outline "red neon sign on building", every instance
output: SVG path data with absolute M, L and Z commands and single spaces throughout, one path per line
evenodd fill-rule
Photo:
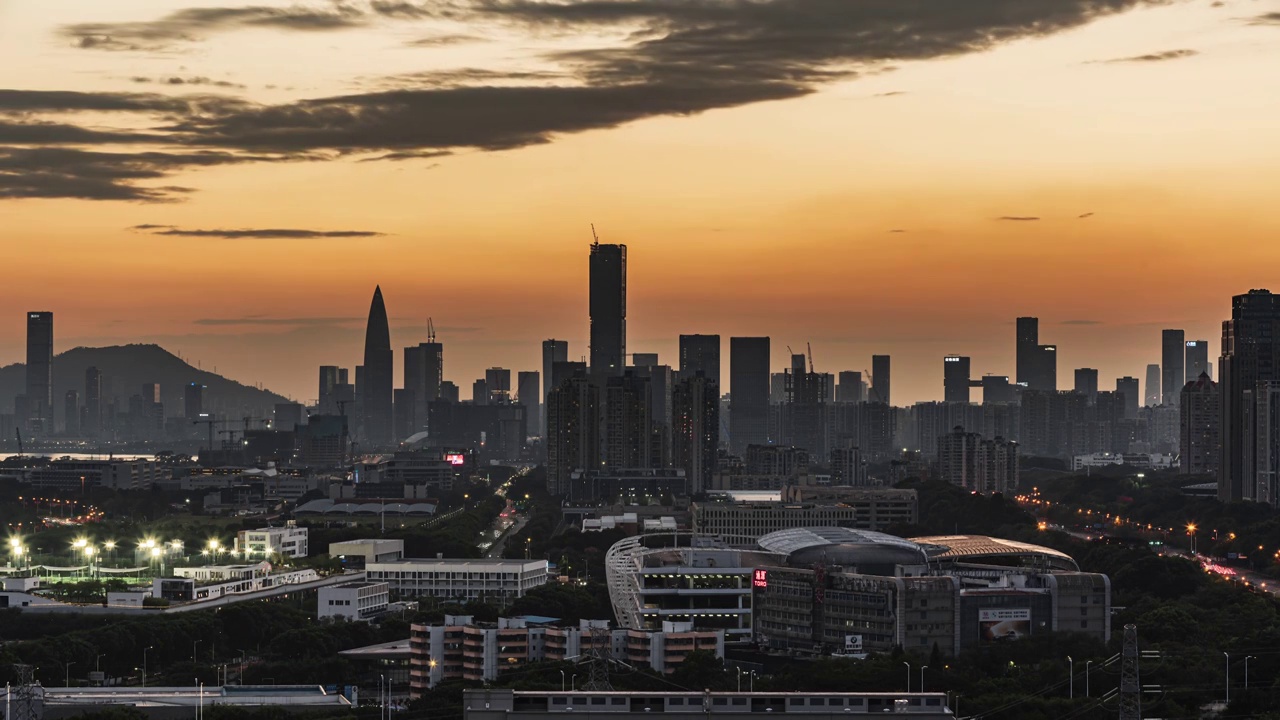
M 752 588 L 767 588 L 768 584 L 767 577 L 767 571 L 763 569 L 753 569 Z

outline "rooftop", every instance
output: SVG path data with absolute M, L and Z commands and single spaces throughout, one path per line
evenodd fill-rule
M 815 527 L 813 528 L 793 528 L 772 532 L 760 538 L 758 542 L 761 548 L 771 552 L 787 555 L 803 549 L 831 545 L 849 544 L 893 546 L 904 549 L 917 551 L 921 549 L 917 543 L 895 536 L 873 531 L 842 527 Z
M 947 535 L 912 538 L 912 541 L 925 547 L 931 559 L 975 559 L 983 557 L 1038 555 L 1067 563 L 1074 568 L 1076 564 L 1073 558 L 1066 554 L 1050 548 L 1011 540 L 975 535 Z

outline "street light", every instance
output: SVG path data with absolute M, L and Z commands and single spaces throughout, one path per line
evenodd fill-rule
M 1248 686 L 1248 664 L 1250 659 L 1256 659 L 1252 656 L 1246 656 L 1245 660 L 1244 675 L 1244 688 L 1247 692 Z
M 64 670 L 65 674 L 64 681 L 64 686 L 69 688 L 69 668 L 78 663 L 74 662 L 70 662 L 64 663 Z
M 561 680 L 561 692 L 565 691 L 566 676 L 564 670 L 560 670 Z M 740 689 L 740 677 L 739 679 L 739 691 Z
M 1186 524 L 1186 529 L 1187 533 L 1191 538 L 1191 551 L 1192 555 L 1197 555 L 1196 546 L 1196 536 L 1197 526 L 1194 522 Z
M 1226 680 L 1225 687 L 1225 701 L 1229 706 L 1229 699 L 1230 677 L 1229 673 L 1230 669 L 1230 658 L 1228 653 L 1224 651 L 1223 654 L 1226 659 L 1225 670 L 1225 676 Z
M 929 667 L 926 665 L 922 665 L 920 669 L 920 679 L 919 692 L 924 694 L 925 690 L 925 685 L 924 681 L 925 677 L 924 671 Z
M 142 686 L 146 688 L 147 668 L 147 654 L 150 649 L 153 649 L 153 646 L 148 646 L 144 648 L 144 652 L 142 674 Z
M 1089 683 L 1090 675 L 1090 671 L 1091 661 L 1086 661 L 1086 697 L 1090 697 Z
M 1069 690 L 1069 699 L 1073 699 L 1074 667 L 1073 660 L 1071 656 L 1067 656 L 1068 661 L 1070 669 Z
M 906 668 L 906 677 L 907 685 L 906 692 L 910 693 L 910 666 L 909 662 L 904 661 L 903 663 Z

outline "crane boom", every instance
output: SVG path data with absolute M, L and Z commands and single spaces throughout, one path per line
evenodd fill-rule
M 434 326 L 433 319 L 429 317 L 428 319 L 427 334 L 427 339 L 429 343 L 436 343 L 436 335 Z

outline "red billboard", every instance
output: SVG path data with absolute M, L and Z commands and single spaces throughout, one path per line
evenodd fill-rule
M 460 466 L 465 464 L 465 455 L 461 453 L 450 453 L 445 455 L 445 460 L 454 466 Z
M 753 570 L 752 585 L 753 588 L 767 588 L 768 584 L 767 577 L 767 571 L 763 569 L 757 569 Z

